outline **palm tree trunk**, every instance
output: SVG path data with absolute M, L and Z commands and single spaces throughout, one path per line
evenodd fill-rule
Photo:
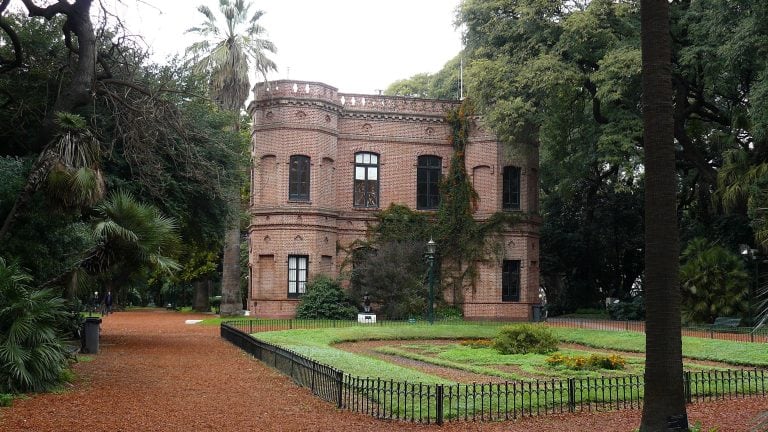
M 240 297 L 240 231 L 238 214 L 239 212 L 239 199 L 235 198 L 230 204 L 232 215 L 230 218 L 230 224 L 225 234 L 225 242 L 223 254 L 222 275 L 222 296 L 220 314 L 222 316 L 229 316 L 238 315 L 242 309 Z
M 641 0 L 641 26 L 644 142 L 645 148 L 645 252 L 646 346 L 645 395 L 640 431 L 688 430 L 683 381 L 680 308 L 680 293 L 678 269 L 679 249 L 676 203 L 677 178 L 675 168 L 673 110 L 671 72 L 671 44 L 669 18 L 669 6 L 667 0 Z

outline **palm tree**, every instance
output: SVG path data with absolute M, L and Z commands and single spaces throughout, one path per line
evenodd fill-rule
M 681 325 L 681 297 L 678 272 L 679 250 L 676 203 L 677 177 L 675 168 L 669 6 L 667 0 L 641 0 L 642 98 L 645 164 L 645 266 L 646 336 L 645 394 L 640 431 L 644 432 L 672 430 L 688 430 L 683 381 Z
M 105 275 L 106 283 L 113 292 L 119 292 L 119 286 L 112 286 L 126 280 L 133 273 L 146 267 L 162 272 L 168 273 L 180 269 L 179 265 L 171 256 L 179 245 L 176 223 L 173 219 L 162 215 L 154 206 L 138 202 L 131 194 L 120 191 L 112 194 L 95 208 L 96 213 L 94 229 L 97 245 L 82 264 L 94 273 Z
M 265 79 L 268 72 L 276 70 L 276 64 L 267 57 L 267 53 L 276 53 L 275 44 L 263 38 L 265 30 L 258 22 L 265 12 L 258 10 L 249 18 L 250 5 L 243 0 L 220 0 L 220 11 L 224 18 L 221 23 L 207 6 L 201 6 L 197 9 L 206 17 L 205 23 L 197 27 L 190 28 L 188 32 L 196 33 L 205 39 L 191 45 L 186 51 L 194 70 L 208 77 L 211 96 L 220 108 L 234 112 L 237 118 L 233 126 L 235 130 L 239 130 L 239 114 L 246 100 L 249 89 L 249 71 L 255 71 Z M 223 263 L 221 316 L 235 315 L 241 308 L 239 296 L 240 280 L 239 252 L 240 232 L 239 222 L 240 202 L 239 192 L 235 190 L 230 193 L 230 215 L 225 240 Z
M 14 393 L 51 390 L 61 382 L 61 374 L 67 365 L 67 351 L 59 334 L 60 324 L 68 318 L 63 298 L 56 297 L 51 290 L 35 290 L 29 285 L 33 279 L 17 266 L 9 264 L 0 256 L 0 366 L 0 393 Z
M 717 316 L 735 316 L 748 317 L 749 309 L 750 274 L 746 271 L 743 259 L 721 246 L 709 243 L 706 239 L 696 238 L 689 243 L 682 255 L 683 264 L 680 269 L 681 280 L 684 300 L 683 305 L 684 314 L 690 321 L 700 323 L 712 323 Z

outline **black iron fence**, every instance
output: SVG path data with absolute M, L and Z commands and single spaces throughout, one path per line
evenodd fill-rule
M 447 421 L 470 421 L 503 420 L 554 413 L 632 409 L 641 407 L 644 393 L 643 377 L 637 376 L 559 379 L 494 383 L 453 384 L 400 382 L 367 377 L 355 377 L 291 351 L 260 340 L 251 335 L 260 326 L 245 320 L 222 323 L 221 336 L 265 363 L 283 372 L 299 385 L 310 389 L 312 393 L 342 409 L 368 414 L 377 418 L 441 424 Z M 768 392 L 768 375 L 765 370 L 753 369 L 736 370 L 686 371 L 684 377 L 685 395 L 689 403 L 719 399 L 764 395 Z M 298 328 L 296 322 L 289 328 Z
M 748 327 L 736 327 L 732 328 L 728 327 L 704 326 L 687 326 L 682 328 L 681 334 L 684 336 L 745 342 L 764 343 L 768 343 L 768 327 L 763 327 L 756 329 Z M 547 324 L 557 326 L 601 330 L 619 330 L 628 331 L 645 332 L 645 322 L 641 321 L 623 321 L 577 318 L 566 318 L 555 317 L 547 319 Z

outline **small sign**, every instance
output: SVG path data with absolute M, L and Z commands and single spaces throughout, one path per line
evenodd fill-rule
M 376 323 L 376 315 L 371 313 L 359 313 L 358 316 L 358 322 L 361 323 L 368 324 L 372 324 Z

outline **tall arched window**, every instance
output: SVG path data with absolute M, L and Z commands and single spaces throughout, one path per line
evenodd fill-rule
M 502 206 L 504 210 L 520 210 L 520 180 L 521 168 L 514 166 L 505 166 L 503 169 L 503 189 Z
M 371 208 L 377 208 L 379 205 L 379 156 L 373 153 L 361 152 L 355 154 L 354 187 L 354 194 L 353 201 L 354 207 Z
M 309 201 L 310 197 L 309 193 L 310 189 L 310 158 L 302 155 L 294 155 L 290 157 L 289 180 L 289 200 L 298 201 Z
M 439 204 L 439 184 L 441 177 L 441 169 L 442 159 L 437 156 L 428 155 L 418 156 L 417 173 L 417 209 L 430 210 L 437 209 Z

